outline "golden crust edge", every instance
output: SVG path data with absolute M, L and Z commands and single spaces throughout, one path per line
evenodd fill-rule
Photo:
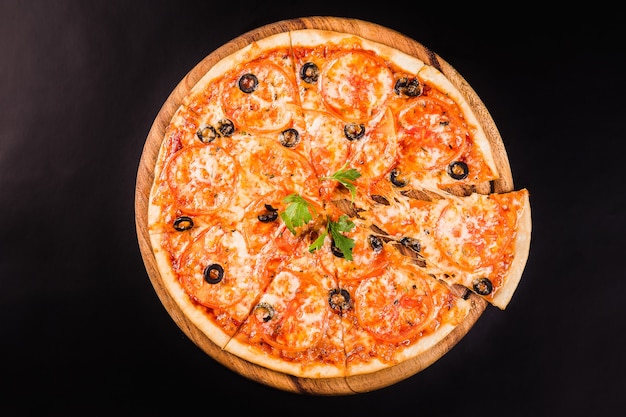
M 313 363 L 303 364 L 292 362 L 275 357 L 270 356 L 261 350 L 252 345 L 248 345 L 241 342 L 233 337 L 226 345 L 224 350 L 256 365 L 275 371 L 295 376 L 299 378 L 315 378 L 313 379 L 344 377 L 346 375 L 344 366 L 339 367 L 331 364 L 325 364 Z
M 459 309 L 458 313 L 462 312 L 461 320 L 456 324 L 445 323 L 434 332 L 424 337 L 422 337 L 416 342 L 399 351 L 395 357 L 393 364 L 386 363 L 377 358 L 368 363 L 352 364 L 348 363 L 346 371 L 346 376 L 355 376 L 369 374 L 387 369 L 394 366 L 400 366 L 405 363 L 412 360 L 419 360 L 419 356 L 434 348 L 454 331 L 458 328 L 459 324 L 469 316 L 473 304 L 469 301 L 459 298 L 456 305 Z
M 517 229 L 514 245 L 515 247 L 513 261 L 510 268 L 507 280 L 506 285 L 497 292 L 491 303 L 503 310 L 506 308 L 518 286 L 524 271 L 530 251 L 530 247 L 532 227 L 531 210 L 529 193 L 525 188 L 519 191 L 524 193 L 524 197 L 522 200 L 522 208 L 520 216 L 518 220 Z
M 185 96 L 182 104 L 187 104 L 190 97 L 192 97 L 202 92 L 206 86 L 216 79 L 222 76 L 232 69 L 240 65 L 253 60 L 268 50 L 280 47 L 291 48 L 291 42 L 289 32 L 281 32 L 252 42 L 240 49 L 220 59 L 211 66 L 206 73 L 202 75 L 196 83 Z
M 482 126 L 467 100 L 458 88 L 440 71 L 436 68 L 430 65 L 425 65 L 419 72 L 418 77 L 427 82 L 434 85 L 446 94 L 460 106 L 464 116 L 470 127 L 473 135 L 474 142 L 480 150 L 485 161 L 496 177 L 494 179 L 498 178 L 500 174 L 493 155 L 493 149 Z
M 308 47 L 317 46 L 331 42 L 337 44 L 353 40 L 365 50 L 369 50 L 374 52 L 381 58 L 390 62 L 408 73 L 417 74 L 426 64 L 420 59 L 399 50 L 378 42 L 372 41 L 355 34 L 338 32 L 330 30 L 310 29 L 302 29 L 289 31 L 292 42 L 292 47 Z
M 203 332 L 202 333 L 216 345 L 221 349 L 227 343 L 231 336 L 222 330 L 220 327 L 213 324 L 206 317 L 204 311 L 193 303 L 184 289 L 172 272 L 173 268 L 166 253 L 159 242 L 161 235 L 160 233 L 150 233 L 150 239 L 158 270 L 164 287 L 174 301 L 185 317 L 187 319 Z

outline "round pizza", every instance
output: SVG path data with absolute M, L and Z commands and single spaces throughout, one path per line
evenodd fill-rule
M 489 140 L 466 98 L 439 69 L 407 53 L 353 34 L 317 29 L 298 29 L 261 38 L 218 61 L 189 90 L 166 127 L 155 164 L 148 205 L 148 232 L 158 271 L 170 295 L 187 318 L 216 346 L 246 361 L 277 372 L 304 378 L 330 378 L 369 374 L 402 363 L 434 348 L 468 317 L 475 298 L 504 310 L 518 285 L 529 253 L 531 222 L 528 190 L 495 191 L 491 184 L 500 177 Z

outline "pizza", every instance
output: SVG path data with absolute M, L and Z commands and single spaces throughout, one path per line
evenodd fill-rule
M 369 374 L 410 360 L 436 346 L 467 318 L 478 299 L 504 311 L 518 285 L 529 253 L 531 226 L 529 192 L 525 189 L 495 192 L 491 184 L 500 177 L 494 156 L 494 149 L 466 98 L 438 68 L 396 49 L 349 33 L 312 29 L 286 31 L 257 40 L 216 62 L 188 91 L 167 126 L 156 159 L 148 206 L 148 232 L 158 271 L 168 291 L 187 318 L 216 346 L 246 361 L 277 372 L 304 378 L 334 378 Z

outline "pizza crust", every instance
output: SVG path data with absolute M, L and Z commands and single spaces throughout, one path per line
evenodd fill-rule
M 239 50 L 221 59 L 210 68 L 191 89 L 188 94 L 183 100 L 183 104 L 187 104 L 196 96 L 202 93 L 210 84 L 238 66 L 258 58 L 267 51 L 283 48 L 289 48 L 291 44 L 289 32 L 283 32 L 263 38 L 251 43 Z
M 415 57 L 380 43 L 371 41 L 355 35 L 324 30 L 312 29 L 303 29 L 290 32 L 292 47 L 317 47 L 321 45 L 325 45 L 329 46 L 333 45 L 355 47 L 368 51 L 372 51 L 378 56 L 389 62 L 391 62 L 401 70 L 409 74 L 417 74 L 425 65 L 423 61 Z
M 303 378 L 313 378 L 317 379 L 324 378 L 346 377 L 345 364 L 328 364 L 320 361 L 302 362 L 296 362 L 291 360 L 269 355 L 267 352 L 258 347 L 241 342 L 234 337 L 225 345 L 225 350 L 245 360 L 271 370 L 278 372 Z
M 424 66 L 419 70 L 418 77 L 427 83 L 433 85 L 446 92 L 460 107 L 473 135 L 474 142 L 483 157 L 483 161 L 495 175 L 490 179 L 494 180 L 498 178 L 497 174 L 498 170 L 494 160 L 491 145 L 483 129 L 466 99 L 456 87 L 446 78 L 444 74 L 432 66 Z
M 531 210 L 529 197 L 529 193 L 526 192 L 522 201 L 522 208 L 516 229 L 516 234 L 514 242 L 514 251 L 513 260 L 508 273 L 505 286 L 501 288 L 493 298 L 492 303 L 502 309 L 506 308 L 519 284 L 529 255 L 531 238 L 532 221 L 531 216 Z
M 153 234 L 150 236 L 154 251 L 154 255 L 156 260 L 156 264 L 161 275 L 164 286 L 184 316 L 207 336 L 212 343 L 221 348 L 230 340 L 231 335 L 227 333 L 219 326 L 209 319 L 205 309 L 192 302 L 173 272 L 173 267 L 169 255 L 161 247 L 160 234 Z

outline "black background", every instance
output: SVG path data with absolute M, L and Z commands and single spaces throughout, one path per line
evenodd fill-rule
M 214 1 L 34 1 L 0 0 L 0 378 L 0 415 L 65 413 L 87 415 L 115 415 L 138 412 L 154 415 L 231 412 L 270 414 L 369 415 L 593 416 L 622 414 L 626 389 L 625 230 L 623 177 L 625 129 L 624 47 L 620 43 L 624 14 L 593 1 L 584 7 L 550 12 L 526 3 L 487 7 L 432 2 L 318 2 L 302 3 Z M 321 397 L 284 392 L 247 379 L 220 365 L 195 346 L 174 323 L 154 292 L 140 256 L 134 221 L 134 197 L 137 168 L 147 134 L 164 101 L 186 73 L 214 49 L 249 30 L 280 20 L 317 15 L 358 18 L 391 28 L 424 44 L 451 64 L 467 80 L 490 110 L 507 148 L 516 188 L 529 188 L 533 210 L 533 235 L 529 259 L 520 286 L 505 312 L 490 306 L 472 329 L 448 354 L 420 373 L 390 387 L 358 395 Z

